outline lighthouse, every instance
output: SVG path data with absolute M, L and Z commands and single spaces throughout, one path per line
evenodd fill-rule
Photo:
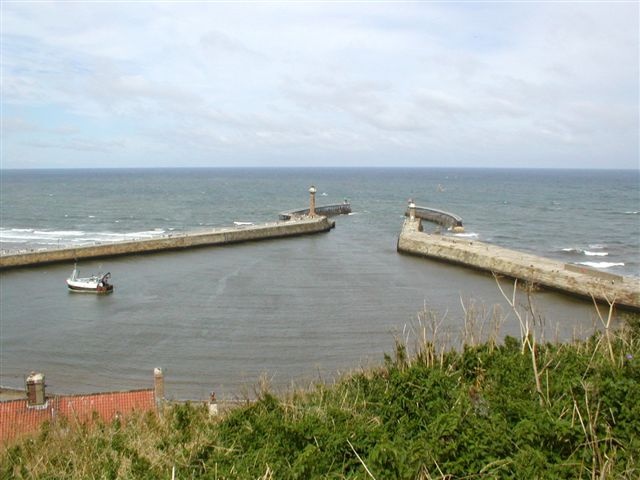
M 312 185 L 309 189 L 310 197 L 310 201 L 309 216 L 313 217 L 316 216 L 315 207 L 315 196 L 316 190 L 315 186 Z

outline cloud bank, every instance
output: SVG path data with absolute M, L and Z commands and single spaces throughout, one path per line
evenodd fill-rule
M 2 168 L 193 166 L 417 166 L 639 168 L 639 34 L 637 2 L 599 3 L 430 3 L 414 2 L 276 3 L 6 2 L 1 5 L 2 103 Z

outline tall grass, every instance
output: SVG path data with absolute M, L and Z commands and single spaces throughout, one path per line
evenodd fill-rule
M 445 315 L 437 315 L 425 307 L 378 367 L 354 371 L 330 385 L 322 383 L 279 395 L 272 393 L 266 380 L 256 390 L 256 399 L 219 417 L 210 417 L 204 404 L 169 405 L 158 415 L 142 415 L 109 424 L 73 425 L 62 422 L 45 426 L 38 435 L 5 448 L 0 459 L 1 478 L 32 479 L 141 478 L 277 479 L 316 478 L 401 479 L 490 478 L 638 478 L 640 474 L 640 318 L 630 315 L 623 329 L 611 330 L 611 310 L 602 316 L 602 328 L 588 339 L 561 344 L 543 341 L 543 323 L 529 301 L 517 306 L 514 293 L 503 292 L 512 312 L 462 301 L 463 325 L 459 337 L 442 328 Z M 499 340 L 499 327 L 509 315 L 520 323 L 520 335 Z

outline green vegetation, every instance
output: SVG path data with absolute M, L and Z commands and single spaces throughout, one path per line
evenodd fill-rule
M 331 386 L 317 385 L 304 392 L 294 392 L 278 397 L 264 389 L 256 400 L 213 419 L 203 405 L 188 404 L 167 406 L 160 415 L 139 416 L 122 423 L 73 426 L 61 423 L 46 426 L 39 435 L 5 449 L 0 460 L 2 478 L 77 479 L 102 478 L 170 479 L 175 468 L 175 478 L 239 479 L 331 479 L 528 478 L 640 478 L 640 323 L 635 316 L 622 328 L 610 333 L 608 328 L 585 341 L 562 344 L 537 343 L 528 317 L 518 316 L 524 335 L 520 338 L 507 337 L 498 345 L 493 338 L 481 343 L 467 341 L 461 349 L 446 349 L 437 342 L 437 323 L 426 316 L 418 344 L 411 354 L 406 343 L 399 342 L 380 368 L 354 373 Z

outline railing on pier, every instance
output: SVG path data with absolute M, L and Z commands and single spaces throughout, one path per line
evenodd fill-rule
M 348 214 L 352 212 L 350 203 L 346 201 L 344 203 L 322 206 L 316 206 L 315 209 L 316 214 L 327 217 Z M 279 213 L 279 219 L 285 221 L 297 216 L 304 216 L 309 214 L 309 208 L 302 209 L 283 212 Z
M 421 219 L 429 221 L 447 227 L 462 227 L 462 218 L 455 214 L 432 208 L 420 206 L 415 206 L 415 216 Z M 409 209 L 408 207 L 404 215 L 409 216 Z

